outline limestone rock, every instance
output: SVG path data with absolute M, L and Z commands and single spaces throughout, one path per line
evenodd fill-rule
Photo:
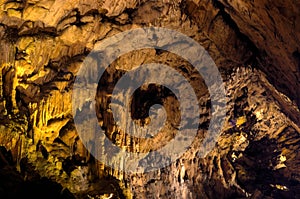
M 300 104 L 300 58 L 299 43 L 300 37 L 299 2 L 290 0 L 261 1 L 191 0 L 159 0 L 155 1 L 135 0 L 25 0 L 19 1 L 1 0 L 0 7 L 0 164 L 0 193 L 16 195 L 15 190 L 25 193 L 27 188 L 34 190 L 44 190 L 45 186 L 51 186 L 53 197 L 75 198 L 299 198 L 300 180 L 299 174 L 300 120 L 299 108 Z M 127 118 L 132 117 L 136 124 L 145 125 L 152 122 L 148 112 L 153 104 L 162 104 L 168 119 L 158 135 L 148 131 L 146 139 L 132 138 L 115 123 L 109 103 L 112 95 L 113 87 L 124 74 L 140 65 L 154 62 L 167 65 L 180 73 L 184 78 L 188 79 L 199 100 L 199 105 L 191 104 L 192 109 L 199 109 L 199 129 L 193 143 L 179 159 L 165 168 L 148 173 L 132 174 L 113 169 L 99 161 L 90 153 L 98 136 L 94 134 L 95 122 L 105 129 L 106 136 L 122 149 L 133 152 L 148 152 L 159 148 L 174 138 L 180 121 L 177 99 L 168 89 L 155 85 L 141 87 L 135 92 L 130 115 L 120 115 L 122 125 L 131 128 Z M 101 81 L 96 83 L 98 67 L 94 60 L 87 60 L 87 56 L 101 41 L 118 33 L 136 28 L 153 26 L 168 28 L 182 33 L 192 38 L 205 48 L 218 67 L 226 86 L 227 104 L 226 122 L 214 148 L 206 157 L 199 157 L 202 142 L 207 132 L 211 116 L 210 95 L 203 79 L 190 63 L 172 53 L 155 49 L 143 49 L 125 54 L 117 58 L 110 66 Z M 96 113 L 98 121 L 91 120 L 81 123 L 86 130 L 85 139 L 89 143 L 83 143 L 74 124 L 74 116 L 72 112 L 72 98 L 74 81 L 84 60 L 95 66 L 92 70 L 86 71 L 93 83 L 90 88 L 86 89 L 76 101 L 80 106 L 77 111 L 86 118 L 93 117 L 87 114 L 96 100 Z M 186 89 L 183 83 L 174 77 L 164 77 L 174 81 L 178 89 Z M 91 89 L 98 90 L 95 99 L 87 98 Z M 178 180 L 179 172 L 183 164 L 186 175 Z M 161 162 L 165 154 L 158 154 L 157 162 Z M 153 72 L 158 77 L 165 76 L 158 71 Z M 122 102 L 125 93 L 117 98 Z M 105 90 L 97 88 L 100 83 Z M 113 151 L 107 152 L 103 154 L 116 153 Z M 182 143 L 188 138 L 182 137 Z M 124 104 L 117 105 L 122 108 Z

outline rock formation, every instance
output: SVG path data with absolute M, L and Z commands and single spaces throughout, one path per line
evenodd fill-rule
M 1 0 L 0 7 L 0 177 L 0 198 L 16 198 L 22 196 L 37 198 L 45 197 L 54 198 L 300 198 L 300 155 L 298 151 L 300 147 L 300 45 L 300 2 L 291 0 L 278 1 L 212 0 L 73 0 Z M 180 72 L 191 84 L 199 100 L 200 125 L 194 142 L 180 158 L 166 167 L 152 172 L 138 173 L 127 173 L 112 168 L 97 160 L 86 146 L 91 146 L 80 139 L 74 123 L 75 116 L 72 112 L 72 95 L 74 81 L 83 62 L 96 45 L 105 39 L 122 32 L 141 27 L 162 27 L 178 31 L 192 38 L 205 48 L 218 67 L 223 79 L 226 90 L 226 117 L 222 132 L 213 149 L 204 158 L 198 155 L 211 118 L 210 94 L 202 78 L 187 61 L 169 52 L 156 49 L 145 49 L 134 51 L 119 57 L 112 63 L 99 83 L 104 89 L 99 89 L 97 84 L 93 85 L 93 89 L 97 89 L 96 106 L 99 125 L 106 130 L 105 135 L 119 146 L 135 152 L 148 152 L 159 147 L 174 137 L 179 113 L 175 111 L 177 101 L 175 96 L 166 88 L 154 85 L 139 89 L 135 92 L 131 106 L 131 116 L 140 126 L 150 121 L 147 110 L 154 104 L 163 104 L 167 114 L 173 116 L 165 121 L 170 125 L 165 127 L 160 135 L 149 135 L 152 140 L 131 139 L 125 132 L 119 132 L 109 110 L 112 88 L 124 74 L 135 66 L 154 62 L 165 64 Z M 93 99 L 88 99 L 84 93 L 77 99 L 80 106 L 80 114 L 88 110 Z M 97 65 L 94 70 L 87 72 L 93 80 L 97 74 Z M 95 135 L 87 133 L 87 139 L 94 141 Z M 129 115 L 120 117 L 125 124 Z M 184 165 L 185 175 L 178 173 Z M 176 82 L 181 90 L 181 82 Z

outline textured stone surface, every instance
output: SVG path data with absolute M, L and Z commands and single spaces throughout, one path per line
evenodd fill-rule
M 161 0 L 156 1 L 134 0 L 50 0 L 32 0 L 16 1 L 0 0 L 0 145 L 2 146 L 0 155 L 1 171 L 0 193 L 14 194 L 15 190 L 25 191 L 23 186 L 33 189 L 53 184 L 53 193 L 59 192 L 63 198 L 106 198 L 111 194 L 117 198 L 299 198 L 300 182 L 299 172 L 300 122 L 299 106 L 300 44 L 299 2 L 291 0 L 278 1 L 212 0 Z M 121 56 L 111 65 L 111 69 L 101 83 L 107 86 L 107 90 L 97 92 L 97 113 L 99 124 L 107 128 L 106 134 L 121 147 L 128 147 L 135 151 L 145 151 L 157 144 L 170 139 L 168 132 L 174 133 L 174 129 L 166 128 L 163 134 L 150 141 L 137 140 L 133 142 L 123 133 L 114 136 L 116 127 L 113 123 L 107 102 L 110 98 L 108 91 L 112 91 L 108 83 L 115 83 L 118 78 L 133 67 L 142 64 L 156 62 L 169 65 L 189 79 L 200 100 L 200 128 L 194 143 L 182 157 L 168 167 L 151 173 L 129 175 L 112 169 L 95 160 L 82 143 L 74 126 L 72 111 L 72 87 L 77 73 L 83 61 L 96 44 L 117 33 L 135 28 L 152 26 L 170 28 L 191 37 L 202 45 L 208 52 L 215 62 L 223 76 L 227 92 L 228 102 L 226 123 L 216 146 L 206 157 L 200 159 L 197 155 L 210 119 L 209 95 L 202 78 L 196 75 L 190 64 L 173 54 L 152 49 L 145 49 Z M 146 123 L 149 119 L 144 113 L 146 108 L 142 102 L 153 101 L 147 94 L 158 90 L 148 88 L 137 93 L 137 97 L 144 96 L 143 101 L 137 99 L 133 116 L 139 123 Z M 176 115 L 168 105 L 177 101 L 167 92 L 164 92 L 165 107 L 171 114 Z M 82 106 L 81 110 L 89 109 L 90 101 L 84 94 L 78 100 Z M 186 167 L 186 175 L 182 184 L 178 179 L 181 163 Z M 96 67 L 94 71 L 89 71 L 92 79 L 96 74 Z M 89 134 L 89 139 L 94 140 L 93 134 Z M 176 125 L 176 116 L 172 122 Z M 123 122 L 127 121 L 125 115 Z

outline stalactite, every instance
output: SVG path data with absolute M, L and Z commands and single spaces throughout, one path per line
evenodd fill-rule
M 26 147 L 24 145 L 25 139 L 24 135 L 20 135 L 19 139 L 19 143 L 17 144 L 18 146 L 17 145 L 18 149 L 18 153 L 16 157 L 17 157 L 16 160 L 16 167 L 20 173 L 21 170 L 20 165 L 20 162 L 23 156 L 24 151 L 22 150 Z
M 0 145 L 12 151 L 18 167 L 20 159 L 26 155 L 28 161 L 39 175 L 50 178 L 62 184 L 64 188 L 71 188 L 72 192 L 81 191 L 87 187 L 83 182 L 88 183 L 83 175 L 86 171 L 86 167 L 75 161 L 67 168 L 62 169 L 63 162 L 68 158 L 78 155 L 93 169 L 93 176 L 98 177 L 98 186 L 109 176 L 113 179 L 130 183 L 135 198 L 149 197 L 164 198 L 191 197 L 185 193 L 189 191 L 196 197 L 201 194 L 205 199 L 214 196 L 219 198 L 248 197 L 240 190 L 255 188 L 254 194 L 269 197 L 270 195 L 295 193 L 295 183 L 299 182 L 296 168 L 299 157 L 293 152 L 298 150 L 299 109 L 294 105 L 298 103 L 299 83 L 297 51 L 299 39 L 295 25 L 299 17 L 298 4 L 291 0 L 283 2 L 255 1 L 167 1 L 106 0 L 102 2 L 93 0 L 81 1 L 66 0 L 62 1 L 20 3 L 11 1 L 3 2 L 0 8 L 0 93 Z M 116 33 L 131 29 L 146 26 L 166 27 L 182 33 L 193 39 L 206 49 L 220 70 L 228 91 L 228 123 L 218 143 L 209 155 L 212 159 L 197 156 L 210 117 L 209 94 L 201 94 L 201 131 L 193 144 L 179 160 L 186 160 L 185 166 L 190 178 L 180 186 L 177 179 L 179 166 L 176 162 L 165 168 L 152 173 L 146 173 L 134 176 L 135 180 L 121 171 L 109 166 L 118 166 L 122 169 L 126 168 L 125 162 L 119 157 L 111 158 L 108 166 L 100 161 L 88 161 L 93 158 L 83 145 L 89 146 L 89 142 L 81 143 L 71 118 L 72 86 L 77 73 L 87 55 L 95 46 Z M 203 88 L 199 86 L 200 79 L 185 60 L 168 52 L 152 49 L 147 51 L 141 50 L 122 55 L 110 64 L 103 82 L 112 84 L 125 73 L 134 67 L 149 63 L 163 63 L 179 71 L 193 84 L 196 93 Z M 139 137 L 139 125 L 135 129 L 128 121 L 131 116 L 130 112 L 120 113 L 122 130 L 112 123 L 111 110 L 107 104 L 113 95 L 100 90 L 97 97 L 99 107 L 99 124 L 105 127 L 107 137 L 113 140 L 120 148 L 136 153 L 152 147 L 137 139 L 133 139 L 132 135 Z M 280 143 L 276 149 L 280 155 L 271 152 L 265 153 L 275 170 L 268 170 L 269 166 L 259 165 L 254 168 L 246 164 L 256 165 L 257 160 L 264 161 L 259 155 L 254 156 L 251 152 L 262 145 L 262 154 L 270 147 L 264 139 L 278 139 Z M 282 185 L 271 183 L 262 178 L 263 185 L 251 183 L 252 178 L 257 176 L 256 170 L 263 166 L 278 181 L 276 173 L 279 166 L 294 184 L 281 176 Z M 94 99 L 88 98 L 90 91 L 98 88 L 96 63 L 94 69 L 86 71 L 89 77 L 85 81 L 94 80 L 92 86 L 83 91 L 81 96 L 76 100 L 79 105 L 78 110 L 83 111 Z M 82 128 L 87 132 L 86 139 L 97 144 L 103 143 L 103 136 L 97 136 L 88 121 Z M 103 146 L 94 146 L 96 157 L 108 156 L 109 151 L 105 151 Z M 129 92 L 124 91 L 120 96 L 121 106 L 129 103 L 125 97 Z M 238 167 L 255 173 L 246 173 L 244 178 L 239 174 Z M 241 96 L 241 88 L 248 88 L 249 95 Z M 32 136 L 24 137 L 29 128 L 33 132 Z M 168 104 L 165 108 L 177 117 Z M 133 118 L 138 125 L 142 123 L 138 118 Z M 99 61 L 106 63 L 106 57 L 101 57 Z M 16 100 L 17 88 L 21 99 Z M 282 161 L 277 164 L 272 158 Z M 42 147 L 36 147 L 37 143 L 42 143 Z M 162 90 L 158 88 L 157 93 L 162 94 Z M 248 69 L 249 65 L 256 70 Z M 42 156 L 40 148 L 44 148 Z M 228 170 L 236 172 L 228 174 Z M 24 116 L 21 107 L 26 112 Z M 0 182 L 0 196 L 2 190 Z

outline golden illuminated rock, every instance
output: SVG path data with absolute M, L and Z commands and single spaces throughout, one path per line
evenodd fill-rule
M 290 0 L 281 1 L 211 0 L 160 0 L 156 1 L 136 0 L 26 0 L 18 1 L 0 0 L 0 189 L 0 196 L 45 198 L 238 198 L 250 197 L 255 198 L 299 198 L 300 180 L 299 169 L 300 157 L 299 153 L 300 143 L 300 97 L 300 56 L 299 45 L 300 35 L 299 2 Z M 148 132 L 147 139 L 132 138 L 118 127 L 114 122 L 109 105 L 112 90 L 110 86 L 124 74 L 140 65 L 155 62 L 165 64 L 180 72 L 182 76 L 189 80 L 199 100 L 199 106 L 192 104 L 192 108 L 199 108 L 199 129 L 195 140 L 182 157 L 165 168 L 148 173 L 136 174 L 126 173 L 114 169 L 98 161 L 90 152 L 96 138 L 92 124 L 97 123 L 106 129 L 106 135 L 122 149 L 135 152 L 148 152 L 159 148 L 169 142 L 176 134 L 180 118 L 176 98 L 161 87 L 144 86 L 136 92 L 131 115 L 120 115 L 122 125 L 128 125 L 128 117 L 132 116 L 135 122 L 140 125 L 151 125 L 151 119 L 146 112 L 150 102 L 159 102 L 164 105 L 166 113 L 172 115 L 160 133 Z M 210 96 L 203 79 L 187 61 L 169 52 L 152 49 L 144 49 L 125 54 L 117 58 L 111 65 L 101 83 L 108 89 L 97 92 L 96 103 L 98 121 L 84 121 L 85 139 L 90 143 L 82 143 L 74 124 L 72 110 L 72 91 L 76 76 L 84 60 L 94 65 L 92 70 L 86 72 L 92 80 L 97 78 L 97 62 L 85 59 L 95 46 L 105 39 L 122 32 L 140 27 L 163 27 L 178 31 L 192 38 L 205 48 L 218 67 L 226 86 L 227 106 L 226 122 L 214 148 L 206 157 L 199 157 L 202 142 L 207 130 L 211 117 Z M 91 108 L 94 99 L 88 98 L 90 89 L 97 90 L 98 82 L 90 85 L 75 102 L 80 105 L 78 112 L 83 113 Z M 164 77 L 174 79 L 178 89 L 186 89 L 175 77 Z M 184 175 L 178 175 L 184 166 Z M 118 99 L 123 100 L 124 96 L 120 95 Z M 152 71 L 158 76 L 163 74 Z M 160 102 L 158 96 L 164 96 Z M 34 188 L 41 187 L 39 191 Z

